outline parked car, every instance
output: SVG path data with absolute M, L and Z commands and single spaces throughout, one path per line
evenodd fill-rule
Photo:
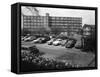
M 29 42 L 35 40 L 37 38 L 35 36 L 31 36 L 29 37 L 24 40 L 25 42 Z
M 62 39 L 57 39 L 53 42 L 54 43 L 52 44 L 56 46 L 61 44 Z
M 25 42 L 30 40 L 32 38 L 30 36 L 24 39 Z
M 61 41 L 61 46 L 65 46 L 65 45 L 68 41 L 68 39 L 64 40 Z
M 46 43 L 46 38 L 42 37 L 40 37 L 40 39 L 39 43 Z
M 65 46 L 67 48 L 73 48 L 76 42 L 76 40 L 71 40 L 73 39 L 69 40 L 68 41 Z
M 82 48 L 82 44 L 81 40 L 79 41 L 77 41 L 75 45 L 75 48 L 80 49 Z
M 47 41 L 51 40 L 50 39 L 50 37 L 46 36 L 45 39 Z
M 55 41 L 55 39 L 53 38 L 47 42 L 48 45 L 52 45 L 53 41 Z
M 37 38 L 37 39 L 32 41 L 32 43 L 40 43 L 41 39 L 42 38 Z
M 21 36 L 21 40 L 23 41 L 29 37 L 30 36 Z

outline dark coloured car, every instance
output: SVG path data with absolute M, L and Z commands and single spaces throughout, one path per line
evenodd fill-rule
M 61 46 L 65 46 L 68 41 L 68 39 L 64 40 L 61 41 Z
M 41 36 L 39 43 L 46 43 L 46 38 L 42 37 Z
M 72 39 L 68 41 L 65 46 L 67 48 L 73 48 L 76 42 L 77 41 L 73 39 L 72 41 Z
M 35 45 L 33 46 L 28 46 L 22 45 L 21 48 L 23 50 L 25 50 L 29 52 L 30 53 L 36 54 L 40 52 L 39 51 Z
M 80 49 L 82 48 L 82 44 L 81 40 L 79 41 L 77 41 L 75 45 L 75 48 Z

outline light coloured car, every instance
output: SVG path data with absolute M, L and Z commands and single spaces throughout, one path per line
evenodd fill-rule
M 25 41 L 32 39 L 30 38 L 32 37 L 28 37 L 23 40 Z
M 47 42 L 48 45 L 52 45 L 52 44 L 55 39 L 53 38 Z
M 61 39 L 57 39 L 57 40 L 53 42 L 53 45 L 58 46 L 56 45 L 60 45 L 62 40 Z
M 37 39 L 32 41 L 32 43 L 39 43 L 41 39 L 42 38 L 37 38 Z
M 35 40 L 37 38 L 35 36 L 31 36 L 29 37 L 24 40 L 25 42 L 29 42 Z

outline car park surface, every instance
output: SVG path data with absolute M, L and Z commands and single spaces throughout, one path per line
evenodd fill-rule
M 37 49 L 39 49 L 39 51 L 44 53 L 46 53 L 42 55 L 42 57 L 47 58 L 51 58 L 52 60 L 52 58 L 63 61 L 64 59 L 64 61 L 68 61 L 74 64 L 80 64 L 86 66 L 90 63 L 93 58 L 95 58 L 95 55 L 92 53 L 83 52 L 79 49 L 73 48 L 68 49 L 70 48 L 66 48 L 62 46 L 60 46 L 48 45 L 47 43 L 41 44 L 38 43 L 36 44 L 29 42 L 24 42 L 21 44 L 25 45 L 29 45 L 27 46 L 31 45 L 29 46 L 36 45 Z

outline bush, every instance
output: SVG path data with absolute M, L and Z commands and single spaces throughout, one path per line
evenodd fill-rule
M 21 59 L 24 64 L 26 62 L 26 63 L 29 63 L 29 65 L 27 64 L 27 67 L 31 67 L 30 64 L 32 65 L 33 64 L 34 66 L 36 66 L 35 68 L 40 70 L 43 70 L 43 69 L 66 69 L 66 68 L 73 68 L 73 67 L 76 67 L 70 63 L 68 62 L 61 62 L 61 61 L 58 61 L 54 59 L 44 58 L 40 56 L 39 54 L 38 55 L 37 54 L 31 54 L 31 53 L 29 53 L 28 54 L 26 53 L 26 54 L 22 54 L 22 58 Z M 25 65 L 23 64 L 22 66 Z M 33 68 L 34 71 L 34 68 Z M 36 67 L 37 67 L 37 68 Z M 24 69 L 24 68 L 23 68 Z

